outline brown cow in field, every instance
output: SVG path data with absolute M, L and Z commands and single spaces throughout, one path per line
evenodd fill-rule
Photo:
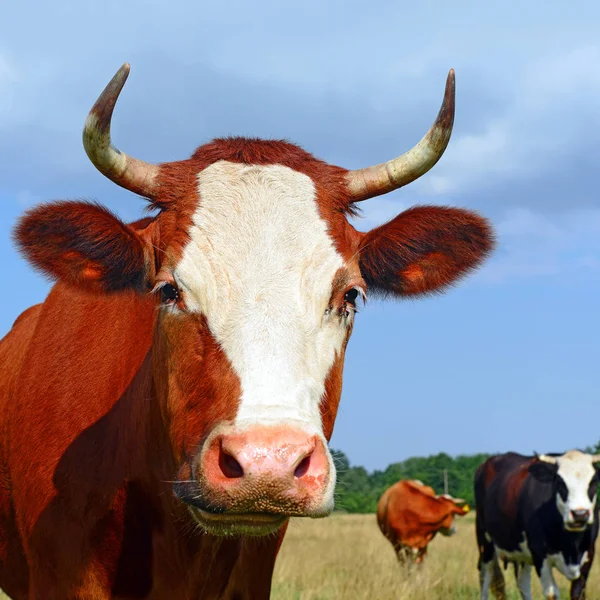
M 448 537 L 455 532 L 454 515 L 463 516 L 469 512 L 469 508 L 463 500 L 446 495 L 436 495 L 433 489 L 416 480 L 401 480 L 386 490 L 379 500 L 377 510 L 377 518 L 380 529 L 392 545 L 400 562 L 409 561 L 420 565 L 427 552 L 427 546 L 438 532 Z
M 127 64 L 114 77 L 91 110 L 84 129 L 84 146 L 95 167 L 112 181 L 149 200 L 151 216 L 127 225 L 100 205 L 79 201 L 46 203 L 29 211 L 16 226 L 15 242 L 34 267 L 57 281 L 44 302 L 23 312 L 0 345 L 0 586 L 16 600 L 123 599 L 268 599 L 274 562 L 290 516 L 324 517 L 332 510 L 335 472 L 328 446 L 340 399 L 345 348 L 352 331 L 357 298 L 369 294 L 411 297 L 442 291 L 481 264 L 493 246 L 492 230 L 485 219 L 464 209 L 431 206 L 410 208 L 386 224 L 363 234 L 348 223 L 357 203 L 411 182 L 436 164 L 448 143 L 454 115 L 454 77 L 449 75 L 444 102 L 434 126 L 414 149 L 388 163 L 353 171 L 326 164 L 289 142 L 237 138 L 216 140 L 198 148 L 190 159 L 153 166 L 118 151 L 110 141 L 110 123 L 115 103 L 129 73 Z

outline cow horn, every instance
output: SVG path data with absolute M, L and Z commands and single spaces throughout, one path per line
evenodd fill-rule
M 456 498 L 452 496 L 449 494 L 441 494 L 436 497 L 438 498 L 445 498 L 452 501 L 456 504 L 462 504 L 466 503 L 466 500 L 461 498 Z
M 83 131 L 83 145 L 90 160 L 101 173 L 118 185 L 133 192 L 146 197 L 153 198 L 157 188 L 156 177 L 159 167 L 131 157 L 115 148 L 111 142 L 110 131 L 111 119 L 116 102 L 128 77 L 130 70 L 129 64 L 125 63 L 117 72 L 105 88 L 88 114 Z
M 450 69 L 447 78 L 443 102 L 435 122 L 423 138 L 412 149 L 400 156 L 385 163 L 356 170 L 350 171 L 346 174 L 347 185 L 351 193 L 351 202 L 359 202 L 383 194 L 407 185 L 427 172 L 436 164 L 443 154 L 448 144 L 452 131 L 455 108 L 455 77 L 454 70 Z
M 557 458 L 543 454 L 539 454 L 541 455 L 536 455 L 538 459 L 538 460 L 551 464 L 557 464 Z
M 592 455 L 592 463 L 594 464 L 600 462 L 600 454 L 594 454 L 596 455 Z

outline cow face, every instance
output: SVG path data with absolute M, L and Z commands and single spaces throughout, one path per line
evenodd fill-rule
M 241 139 L 218 140 L 199 148 L 189 160 L 152 167 L 114 150 L 107 139 L 114 94 L 114 79 L 88 117 L 86 149 L 97 167 L 116 182 L 151 198 L 156 215 L 140 224 L 127 225 L 99 206 L 78 202 L 57 203 L 35 208 L 22 220 L 16 232 L 17 242 L 33 264 L 51 275 L 96 293 L 153 293 L 158 308 L 152 354 L 157 395 L 173 451 L 175 492 L 202 526 L 211 533 L 264 535 L 280 527 L 288 515 L 324 516 L 332 509 L 335 471 L 326 443 L 331 436 L 340 398 L 344 352 L 354 324 L 357 302 L 370 294 L 413 296 L 440 291 L 480 264 L 494 244 L 488 223 L 472 212 L 453 208 L 419 207 L 405 211 L 390 222 L 364 234 L 355 230 L 347 220 L 357 201 L 391 188 L 377 179 L 398 167 L 403 177 L 412 175 L 401 165 L 355 173 L 323 163 L 289 143 Z M 421 147 L 418 156 L 432 157 Z
M 464 516 L 470 511 L 470 507 L 462 499 L 454 498 L 449 495 L 440 495 L 435 498 L 443 504 L 446 514 L 442 522 L 439 532 L 445 536 L 453 536 L 456 532 L 455 516 Z
M 600 458 L 574 450 L 557 456 L 541 455 L 530 467 L 530 472 L 539 480 L 552 484 L 552 489 L 556 504 L 566 530 L 571 531 L 582 531 L 594 521 L 598 482 L 598 464 Z

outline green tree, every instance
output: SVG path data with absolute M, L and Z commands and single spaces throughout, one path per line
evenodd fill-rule
M 444 493 L 444 470 L 447 470 L 448 484 L 448 492 L 453 496 L 465 499 L 470 504 L 474 504 L 473 480 L 477 467 L 488 458 L 489 454 L 482 453 L 452 457 L 445 453 L 440 453 L 426 457 L 411 457 L 403 461 L 391 464 L 385 470 L 368 473 L 362 466 L 353 466 L 345 453 L 339 450 L 331 450 L 338 473 L 335 498 L 336 510 L 343 510 L 348 512 L 365 513 L 375 512 L 378 500 L 386 489 L 401 479 L 417 479 L 430 486 L 438 493 Z M 600 441 L 584 450 L 589 453 L 600 454 Z
M 448 490 L 451 495 L 464 499 L 473 504 L 473 477 L 478 465 L 486 459 L 489 455 L 481 454 L 452 457 L 444 453 L 425 457 L 412 457 L 400 462 L 391 464 L 383 471 L 376 471 L 369 473 L 361 466 L 352 466 L 348 458 L 342 451 L 334 450 L 332 452 L 338 473 L 335 497 L 336 501 L 335 506 L 337 510 L 358 513 L 368 513 L 375 512 L 378 500 L 386 489 L 401 479 L 417 479 L 434 488 L 437 493 L 442 493 L 444 486 L 444 469 L 448 472 Z

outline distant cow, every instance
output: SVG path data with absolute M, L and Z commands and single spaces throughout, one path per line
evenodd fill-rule
M 470 510 L 463 500 L 446 495 L 436 495 L 433 489 L 416 480 L 401 480 L 384 492 L 378 503 L 377 518 L 380 529 L 392 545 L 400 562 L 409 561 L 418 564 L 422 562 L 426 554 L 428 545 L 438 532 L 448 537 L 455 532 L 454 515 L 464 516 Z
M 541 581 L 545 598 L 558 599 L 558 591 L 551 569 L 556 568 L 572 582 L 570 596 L 572 600 L 585 598 L 585 586 L 594 556 L 594 546 L 598 531 L 598 513 L 597 496 L 599 455 L 593 456 L 573 449 L 562 455 L 554 454 L 529 457 L 511 453 L 491 457 L 478 468 L 475 476 L 476 522 L 481 590 L 481 599 L 486 600 L 491 589 L 498 598 L 504 598 L 504 578 L 498 562 L 514 563 L 518 586 L 523 599 L 531 599 L 531 571 L 534 566 Z

